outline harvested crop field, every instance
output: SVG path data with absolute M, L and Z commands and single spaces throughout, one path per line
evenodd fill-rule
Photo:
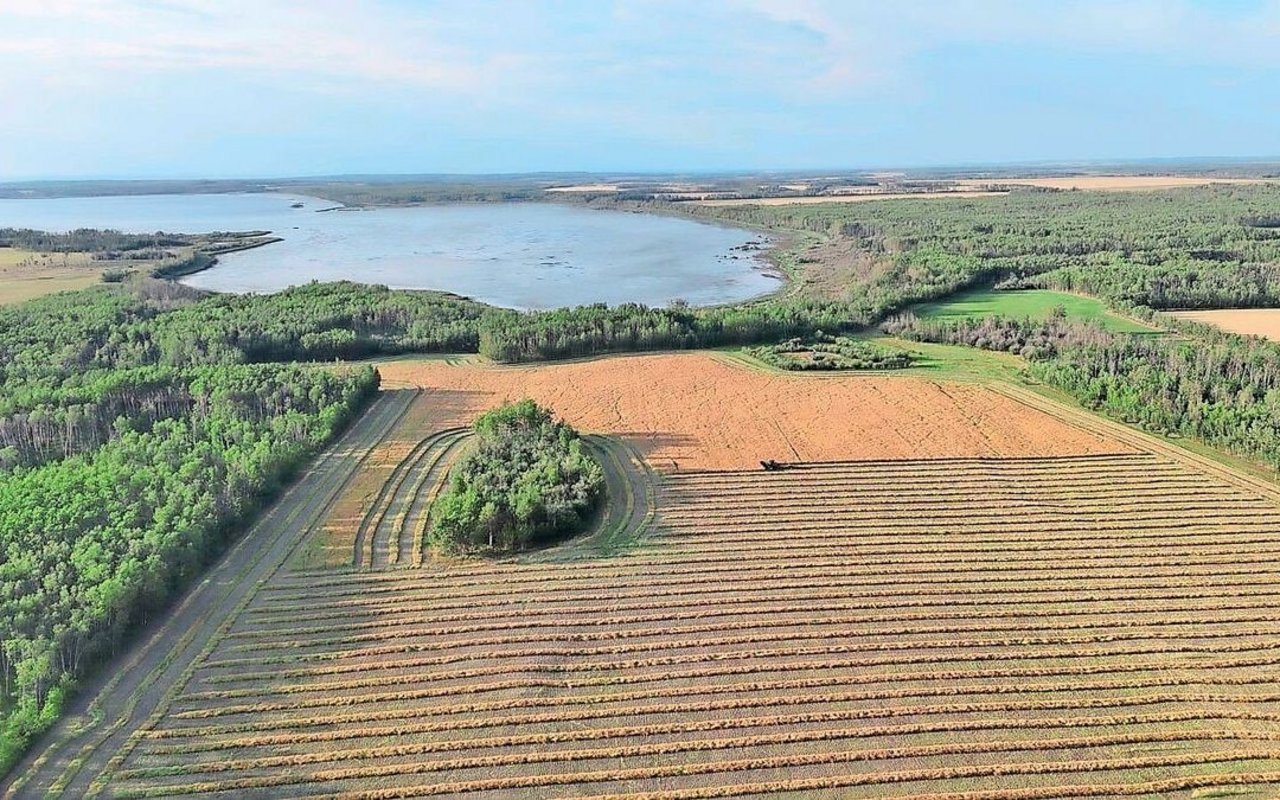
M 0 246 L 0 305 L 19 303 L 52 293 L 85 288 L 100 281 L 102 271 L 91 262 L 87 254 L 80 253 L 62 254 L 37 253 Z
M 1264 796 L 1280 777 L 1280 511 L 1275 489 L 1141 434 L 1016 389 L 942 386 L 975 390 L 960 411 L 931 418 L 963 431 L 979 408 L 1010 410 L 1089 445 L 1061 453 L 1050 438 L 1024 441 L 1017 453 L 901 451 L 902 456 L 860 456 L 856 437 L 844 441 L 850 456 L 794 464 L 788 469 L 666 470 L 644 498 L 610 484 L 606 518 L 646 517 L 640 540 L 605 556 L 569 544 L 511 561 L 404 559 L 379 569 L 299 569 L 285 560 L 273 572 L 246 574 L 247 590 L 192 658 L 139 675 L 144 711 L 107 697 L 104 714 L 56 757 L 29 766 L 16 796 L 70 796 L 256 798 L 551 797 L 698 798 L 752 796 L 991 798 Z M 336 450 L 367 464 L 412 418 L 435 443 L 471 408 L 498 403 L 512 383 L 437 384 L 435 374 L 526 376 L 514 387 L 553 393 L 566 404 L 597 391 L 584 369 L 619 364 L 612 396 L 627 397 L 628 380 L 655 379 L 640 357 L 525 369 L 402 364 L 399 379 L 431 387 L 376 406 L 377 417 Z M 906 378 L 835 379 L 784 376 L 823 396 L 860 382 L 876 390 L 852 396 L 868 430 L 879 413 L 898 420 L 923 381 Z M 671 375 L 654 396 L 725 368 L 745 383 L 773 377 L 692 355 L 650 357 Z M 315 530 L 315 518 L 286 515 L 287 502 L 267 529 L 283 550 Z M 412 446 L 384 476 L 387 485 L 413 483 L 424 471 Z M 762 427 L 786 414 L 761 405 L 740 423 Z M 702 407 L 747 402 L 741 395 L 692 395 Z M 418 409 L 437 389 L 442 402 L 435 418 Z M 219 565 L 208 583 L 241 585 Z M 994 411 L 976 418 L 994 434 L 1002 420 Z M 295 499 L 319 497 L 307 479 L 294 490 Z
M 1182 319 L 1211 325 L 1232 333 L 1257 336 L 1275 341 L 1280 341 L 1280 309 L 1227 309 L 1221 310 L 1168 312 L 1173 316 Z
M 1117 444 L 1076 428 L 977 385 L 943 383 L 907 377 L 855 375 L 817 377 L 749 370 L 708 354 L 684 353 L 608 358 L 573 363 L 519 367 L 451 364 L 442 360 L 393 361 L 379 366 L 386 386 L 423 388 L 422 402 L 435 410 L 434 423 L 441 428 L 467 424 L 481 411 L 527 396 L 550 408 L 579 430 L 621 437 L 636 449 L 661 472 L 758 467 L 759 460 L 802 461 L 1039 455 L 1087 455 L 1116 452 Z
M 1280 778 L 1280 589 L 1279 512 L 1274 504 L 1152 453 L 1088 457 L 919 460 L 814 464 L 782 472 L 712 472 L 668 477 L 659 510 L 659 533 L 622 557 L 563 563 L 467 563 L 379 573 L 283 573 L 264 587 L 190 678 L 161 719 L 135 737 L 110 782 L 121 795 L 369 798 L 450 795 L 681 798 L 827 789 L 861 797 L 918 797 L 1021 788 L 1035 797 L 1120 794 L 1148 784 L 1151 794 Z

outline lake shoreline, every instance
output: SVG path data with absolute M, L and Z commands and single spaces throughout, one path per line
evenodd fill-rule
M 155 274 L 200 290 L 223 293 L 271 293 L 309 282 L 351 281 L 403 290 L 445 291 L 501 308 L 541 311 L 594 304 L 613 306 L 635 303 L 661 309 L 674 303 L 703 308 L 753 304 L 786 294 L 792 284 L 778 246 L 787 244 L 776 232 L 674 213 L 665 208 L 549 202 L 474 202 L 422 205 L 336 206 L 331 200 L 316 196 L 264 192 L 219 194 L 161 195 L 0 201 L 0 224 L 54 231 L 86 227 L 136 232 L 175 231 L 252 231 L 267 238 L 248 242 L 229 232 L 197 254 L 180 258 Z

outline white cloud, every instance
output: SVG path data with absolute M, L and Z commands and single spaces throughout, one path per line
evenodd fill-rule
M 915 120 L 955 90 L 939 55 L 959 59 L 977 49 L 1028 48 L 1066 57 L 1037 65 L 1127 54 L 1169 66 L 1170 82 L 1188 77 L 1187 65 L 1211 65 L 1217 75 L 1267 76 L 1280 67 L 1280 0 L 1245 6 L 1181 0 L 182 0 L 0 0 L 0 89 L 7 101 L 0 133 L 0 173 L 47 171 L 78 150 L 108 162 L 137 139 L 141 162 L 158 141 L 180 152 L 198 148 L 195 131 L 217 144 L 241 135 L 247 149 L 310 135 L 372 149 L 380 136 L 413 152 L 477 147 L 488 139 L 552 144 L 615 140 L 678 151 L 683 145 L 713 153 L 722 141 L 745 153 L 769 140 L 798 143 L 823 137 L 839 142 L 876 129 L 877 119 Z M 1189 108 L 1207 103 L 1204 93 L 1186 102 Z M 1068 71 L 1057 90 L 1073 91 Z M 1080 106 L 1074 95 L 1058 102 Z
M 575 18 L 601 17 L 604 0 L 579 7 L 525 2 L 355 2 L 332 0 L 5 0 L 0 7 L 0 56 L 18 57 L 34 73 L 74 69 L 130 74 L 186 70 L 235 70 L 290 82 L 296 88 L 330 91 L 365 83 L 445 93 L 477 102 L 521 96 L 534 88 L 561 88 L 643 72 L 729 81 L 787 98 L 829 98 L 904 82 L 914 57 L 942 46 L 1020 44 L 1094 52 L 1125 52 L 1177 58 L 1183 63 L 1280 66 L 1280 0 L 1272 0 L 1250 12 L 1231 13 L 1183 0 L 914 0 L 888 3 L 877 0 L 721 0 L 693 4 L 668 0 L 617 0 L 611 4 L 612 22 L 588 31 L 574 29 Z M 0 74 L 0 85 L 17 82 L 19 75 L 9 69 Z M 798 46 L 786 36 L 799 31 L 813 43 Z
M 0 54 L 23 55 L 27 68 L 90 69 L 139 74 L 178 70 L 237 70 L 309 80 L 319 89 L 327 82 L 365 81 L 463 94 L 478 91 L 491 84 L 496 73 L 512 71 L 513 54 L 490 54 L 461 42 L 445 42 L 422 15 L 395 8 L 327 0 L 304 2 L 253 2 L 249 0 L 144 2 L 137 0 L 7 0 L 0 10 Z

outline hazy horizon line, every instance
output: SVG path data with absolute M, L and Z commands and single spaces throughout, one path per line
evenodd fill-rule
M 1214 164 L 1219 166 L 1280 164 L 1280 154 L 1272 155 L 1228 156 L 1217 155 L 1042 159 L 1009 161 L 931 162 L 850 166 L 819 166 L 803 168 L 779 167 L 747 167 L 731 169 L 686 170 L 618 169 L 614 170 L 584 169 L 540 169 L 517 172 L 348 172 L 282 175 L 228 175 L 174 174 L 147 176 L 99 174 L 55 176 L 0 176 L 0 185 L 95 182 L 112 183 L 183 182 L 249 182 L 253 183 L 323 181 L 351 181 L 363 179 L 500 179 L 579 176 L 624 178 L 689 177 L 749 177 L 757 175 L 810 175 L 823 172 L 835 175 L 860 173 L 998 169 L 1005 170 L 1016 168 L 1116 167 L 1159 164 L 1176 165 Z

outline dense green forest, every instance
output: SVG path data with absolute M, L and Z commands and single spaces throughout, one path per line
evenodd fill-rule
M 603 492 L 604 478 L 601 467 L 584 451 L 582 441 L 574 430 L 528 399 L 483 414 L 474 422 L 476 444 L 452 470 L 448 487 L 433 504 L 429 539 L 433 547 L 450 552 L 516 552 L 579 529 Z
M 56 716 L 66 688 L 117 646 L 134 625 L 159 608 L 209 560 L 316 450 L 342 429 L 377 388 L 377 373 L 370 368 L 333 370 L 312 366 L 254 363 L 240 349 L 204 347 L 206 327 L 179 315 L 198 304 L 190 291 L 156 281 L 55 296 L 0 310 L 0 771 L 10 763 L 28 739 Z
M 704 309 L 593 305 L 552 311 L 523 313 L 492 307 L 444 293 L 396 291 L 353 283 L 309 284 L 271 295 L 204 295 L 174 283 L 140 280 L 131 284 L 48 298 L 6 310 L 0 324 L 0 378 L 10 357 L 19 363 L 41 363 L 77 336 L 82 343 L 71 358 L 82 366 L 114 367 L 122 363 L 181 365 L 212 363 L 347 359 L 412 352 L 478 352 L 500 361 L 515 362 L 570 357 L 617 351 L 690 348 L 772 341 L 824 329 L 837 330 L 864 325 L 871 319 L 850 319 L 843 304 L 803 299 Z

